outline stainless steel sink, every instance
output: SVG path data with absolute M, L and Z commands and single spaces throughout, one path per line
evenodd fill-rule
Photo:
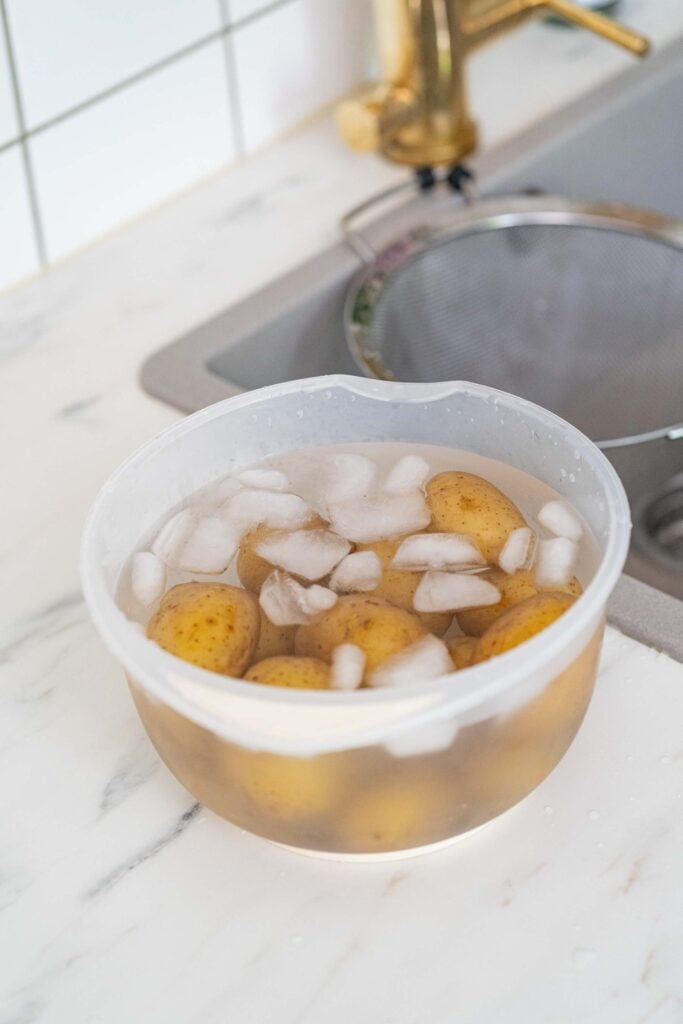
M 481 193 L 489 195 L 537 190 L 573 198 L 619 202 L 655 210 L 683 219 L 683 135 L 679 126 L 683 109 L 683 40 L 498 149 L 473 162 Z M 192 411 L 238 392 L 289 379 L 328 373 L 359 373 L 345 344 L 341 311 L 350 280 L 358 268 L 358 258 L 341 239 L 337 245 L 158 352 L 142 368 L 142 383 L 149 393 L 185 411 Z M 683 477 L 680 484 L 678 507 L 675 494 L 656 503 L 665 484 L 683 471 L 683 439 L 609 453 L 629 492 L 636 529 L 627 571 L 658 589 L 683 598 Z M 369 229 L 378 245 L 401 233 L 402 225 L 419 217 L 420 205 L 429 201 L 431 213 L 460 201 L 455 196 L 417 198 L 372 223 Z M 668 520 L 680 512 L 681 541 L 665 551 L 658 543 L 657 523 L 669 539 L 673 533 Z M 681 393 L 681 417 L 683 422 L 683 389 L 681 380 L 672 379 L 670 386 Z

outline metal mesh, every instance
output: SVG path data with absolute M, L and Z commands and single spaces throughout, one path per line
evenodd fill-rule
M 370 332 L 370 347 L 378 352 L 382 364 L 400 380 L 427 381 L 465 379 L 510 391 L 555 411 L 597 440 L 643 432 L 683 420 L 683 252 L 662 241 L 596 226 L 535 224 L 478 231 L 434 246 L 393 272 L 376 301 Z

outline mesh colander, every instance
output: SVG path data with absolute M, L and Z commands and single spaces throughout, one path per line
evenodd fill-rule
M 347 221 L 347 235 L 366 262 L 348 293 L 345 314 L 346 336 L 355 360 L 364 374 L 381 378 L 423 382 L 460 379 L 486 384 L 534 401 L 572 422 L 604 448 L 632 445 L 663 438 L 683 438 L 683 224 L 655 214 L 621 206 L 589 205 L 558 198 L 522 196 L 473 202 L 458 209 L 447 221 L 418 227 L 378 253 Z

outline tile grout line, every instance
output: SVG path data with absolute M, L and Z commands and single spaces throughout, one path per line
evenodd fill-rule
M 239 83 L 237 75 L 234 42 L 234 35 L 232 31 L 226 31 L 223 42 L 223 59 L 229 107 L 231 115 L 232 126 L 232 134 L 236 158 L 241 159 L 245 154 L 244 113 L 240 97 Z M 224 29 L 230 29 L 230 0 L 217 0 L 222 24 Z
M 22 99 L 14 51 L 8 18 L 4 0 L 0 0 L 0 13 L 5 39 L 10 77 L 19 131 L 19 142 L 33 227 L 35 244 L 40 265 L 44 268 L 48 263 L 44 229 L 29 146 Z

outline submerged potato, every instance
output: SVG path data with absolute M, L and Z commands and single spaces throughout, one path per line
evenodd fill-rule
M 385 599 L 398 607 L 412 612 L 414 595 L 424 573 L 395 569 L 391 567 L 391 562 L 405 535 L 392 539 L 357 545 L 358 551 L 367 550 L 375 552 L 379 558 L 382 565 L 382 576 L 378 585 L 374 590 L 369 592 L 373 595 Z M 453 618 L 452 613 L 416 613 L 427 630 L 441 636 L 448 630 Z
M 295 636 L 295 650 L 298 655 L 316 658 L 329 662 L 335 647 L 345 643 L 356 644 L 366 655 L 365 671 L 368 675 L 387 658 L 413 643 L 427 633 L 417 616 L 386 601 L 376 597 L 352 594 L 340 598 L 330 610 L 319 615 L 309 624 L 300 626 Z
M 244 676 L 245 680 L 281 687 L 309 689 L 330 689 L 330 667 L 324 662 L 315 658 L 290 656 L 276 656 L 257 662 L 251 666 Z
M 492 484 L 478 476 L 463 472 L 443 472 L 433 477 L 426 485 L 427 499 L 432 515 L 432 531 L 462 533 L 474 538 L 487 562 L 495 563 L 509 533 L 514 529 L 527 525 L 522 515 L 512 501 Z
M 467 636 L 457 636 L 447 639 L 445 642 L 452 660 L 457 670 L 465 668 L 471 665 L 477 641 L 476 638 Z
M 402 777 L 373 787 L 355 796 L 339 817 L 339 836 L 344 849 L 356 853 L 373 853 L 420 847 L 442 838 L 436 831 L 440 817 L 446 820 L 449 809 L 454 801 L 451 793 L 441 793 L 434 779 L 413 779 Z
M 284 655 L 290 655 L 294 653 L 294 639 L 297 626 L 277 626 L 272 623 L 260 608 L 260 627 L 259 636 L 253 660 L 257 662 L 269 658 Z
M 254 597 L 243 589 L 225 584 L 196 582 L 173 586 L 164 596 L 158 610 L 147 626 L 147 636 L 168 652 L 187 662 L 226 675 L 241 676 L 253 659 L 259 633 L 259 607 Z
M 268 538 L 283 532 L 264 525 L 254 528 L 245 535 L 240 546 L 237 558 L 237 571 L 240 581 L 245 588 L 253 593 L 259 593 L 265 580 L 276 567 L 257 554 L 254 549 L 259 544 Z M 314 516 L 309 522 L 296 529 L 307 530 L 319 529 L 328 525 L 325 521 L 318 516 Z M 307 586 L 310 582 L 294 576 L 301 583 Z
M 330 811 L 337 796 L 339 781 L 330 761 L 321 757 L 307 759 L 290 757 L 267 753 L 244 753 L 230 761 L 230 772 L 252 801 L 263 811 L 283 821 L 294 821 Z
M 575 576 L 564 586 L 554 586 L 550 588 L 542 588 L 536 582 L 533 573 L 527 570 L 521 570 L 510 576 L 499 568 L 493 568 L 481 577 L 496 586 L 501 594 L 501 599 L 497 604 L 464 610 L 458 613 L 457 620 L 463 631 L 470 636 L 479 637 L 506 611 L 540 592 L 551 590 L 556 593 L 564 593 L 579 597 L 583 588 Z
M 476 664 L 506 652 L 514 648 L 539 633 L 558 619 L 576 600 L 572 595 L 552 592 L 541 592 L 514 606 L 498 618 L 477 642 L 472 663 Z

